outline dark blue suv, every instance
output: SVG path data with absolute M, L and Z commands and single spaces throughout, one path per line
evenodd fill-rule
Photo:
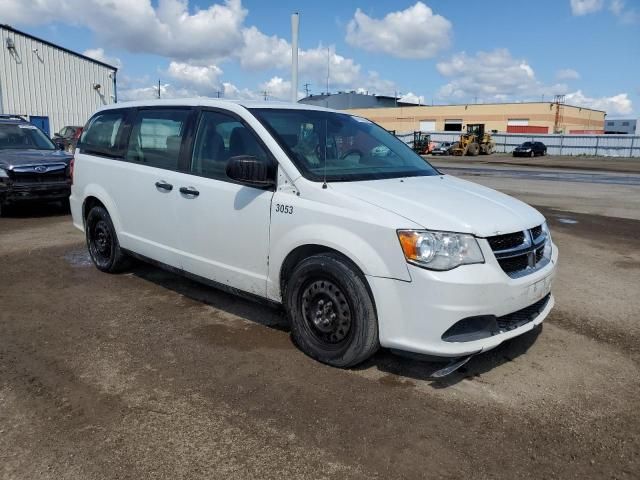
M 71 176 L 71 165 L 72 155 L 59 150 L 53 142 L 38 128 L 20 116 L 0 115 L 0 216 L 7 211 L 7 207 L 17 202 L 38 200 L 45 201 L 58 201 L 65 200 L 70 196 Z

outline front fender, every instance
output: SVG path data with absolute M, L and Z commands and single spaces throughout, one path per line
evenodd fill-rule
M 288 255 L 299 247 L 310 245 L 325 247 L 337 251 L 351 260 L 366 275 L 407 281 L 411 280 L 406 262 L 402 253 L 395 230 L 372 225 L 366 225 L 371 233 L 362 235 L 354 232 L 363 230 L 364 224 L 357 229 L 349 228 L 334 224 L 324 223 L 315 223 L 302 225 L 282 231 L 277 227 L 272 230 L 267 293 L 269 299 L 280 302 L 282 298 L 281 287 L 281 276 L 282 267 Z

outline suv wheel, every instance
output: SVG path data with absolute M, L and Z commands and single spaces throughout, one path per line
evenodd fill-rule
M 103 272 L 112 273 L 116 273 L 126 269 L 129 264 L 129 259 L 125 253 L 121 250 L 116 233 L 109 215 L 105 208 L 98 206 L 94 206 L 89 212 L 87 216 L 85 228 L 87 245 L 91 259 L 97 268 Z
M 304 260 L 296 266 L 289 280 L 285 294 L 285 305 L 291 321 L 292 335 L 295 342 L 307 355 L 321 362 L 338 367 L 350 367 L 362 362 L 374 354 L 379 347 L 377 317 L 372 299 L 366 285 L 364 277 L 338 255 L 330 254 L 318 254 Z

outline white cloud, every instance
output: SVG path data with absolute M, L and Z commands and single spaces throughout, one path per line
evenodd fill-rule
M 579 90 L 574 92 L 566 94 L 565 99 L 566 103 L 605 111 L 609 114 L 626 115 L 631 114 L 633 111 L 632 101 L 628 97 L 628 93 L 622 93 L 609 97 L 592 98 L 585 96 L 581 90 Z
M 353 46 L 369 51 L 386 53 L 401 58 L 431 58 L 450 45 L 451 31 L 451 22 L 444 17 L 433 13 L 432 9 L 423 3 L 419 1 L 412 6 L 404 10 L 389 13 L 382 19 L 377 19 L 370 17 L 358 8 L 348 25 L 347 30 L 346 41 Z
M 112 57 L 105 54 L 104 48 L 96 48 L 94 49 L 88 49 L 83 52 L 83 56 L 84 55 L 99 61 L 113 66 L 119 69 L 122 67 L 122 63 L 120 59 L 116 57 Z
M 221 90 L 221 83 L 219 79 L 223 72 L 220 68 L 215 65 L 203 66 L 193 65 L 186 63 L 172 61 L 167 70 L 167 74 L 181 84 L 192 88 L 201 95 L 211 95 L 220 90 Z
M 224 58 L 233 53 L 242 42 L 242 25 L 247 13 L 241 4 L 241 0 L 227 0 L 222 4 L 214 4 L 207 8 L 190 13 L 188 0 L 160 0 L 156 9 L 149 0 L 40 0 L 36 1 L 14 0 L 0 0 L 0 9 L 5 23 L 32 24 L 50 23 L 53 19 L 67 23 L 81 25 L 95 32 L 101 42 L 108 46 L 123 48 L 133 52 L 151 53 L 179 60 L 196 59 L 200 60 Z
M 556 77 L 559 80 L 575 80 L 580 79 L 580 74 L 575 70 L 569 68 L 565 69 L 557 70 Z
M 626 24 L 632 24 L 637 23 L 640 19 L 640 15 L 636 9 L 627 7 L 625 0 L 611 0 L 610 4 L 609 9 L 615 16 L 619 18 L 620 22 Z
M 285 68 L 290 65 L 291 59 L 291 45 L 284 39 L 275 36 L 268 36 L 258 30 L 255 26 L 243 30 L 243 39 L 244 43 L 238 54 L 239 60 L 242 67 L 250 69 Z
M 580 16 L 596 12 L 602 9 L 604 5 L 604 0 L 571 0 L 570 2 L 571 8 L 573 15 Z
M 414 92 L 410 92 L 406 94 L 405 94 L 400 97 L 400 101 L 410 103 L 420 104 L 424 105 L 425 101 L 425 97 L 421 95 L 420 96 L 413 93 Z
M 291 89 L 291 82 L 280 77 L 276 76 L 267 81 L 259 85 L 260 90 L 264 100 L 265 92 L 267 99 L 273 99 L 286 101 L 290 101 Z
M 449 82 L 440 89 L 439 96 L 446 99 L 463 100 L 477 99 L 481 101 L 505 101 L 509 99 L 538 98 L 542 95 L 552 96 L 556 94 L 561 94 L 567 92 L 567 85 L 559 84 L 548 86 L 541 83 L 536 77 L 533 69 L 525 59 L 515 59 L 507 49 L 497 49 L 490 52 L 477 52 L 473 57 L 463 52 L 456 54 L 448 61 L 439 62 L 436 66 L 438 71 L 444 76 L 450 78 Z
M 244 96 L 251 95 L 249 90 L 237 88 L 227 81 L 226 86 L 219 66 L 225 61 L 237 61 L 243 69 L 251 71 L 277 70 L 282 77 L 290 71 L 291 45 L 286 39 L 265 34 L 255 27 L 244 25 L 247 13 L 239 0 L 226 0 L 201 9 L 190 7 L 190 0 L 4 0 L 0 0 L 0 11 L 5 22 L 23 24 L 45 24 L 53 21 L 84 26 L 92 31 L 105 47 L 90 50 L 86 53 L 111 63 L 120 60 L 106 56 L 104 48 L 120 48 L 130 52 L 159 55 L 171 61 L 163 75 L 169 75 L 171 82 L 166 84 L 167 95 L 213 95 L 220 91 Z M 395 88 L 395 84 L 373 73 L 363 74 L 361 66 L 353 59 L 338 54 L 333 46 L 329 47 L 329 56 L 324 46 L 299 50 L 300 83 L 311 82 L 315 91 L 325 90 L 328 58 L 331 90 L 361 87 L 380 93 L 387 93 Z M 119 97 L 146 95 L 158 88 L 139 82 L 128 86 L 120 85 L 120 89 L 128 90 Z M 275 91 L 282 91 L 284 85 L 273 85 Z

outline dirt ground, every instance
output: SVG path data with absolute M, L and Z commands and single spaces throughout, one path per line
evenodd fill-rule
M 23 208 L 12 218 L 0 219 L 0 479 L 45 479 L 344 478 L 639 478 L 640 466 L 640 243 L 640 218 L 624 218 L 576 212 L 581 200 L 564 198 L 552 207 L 541 205 L 560 250 L 560 269 L 554 288 L 556 307 L 542 328 L 471 360 L 464 368 L 442 381 L 432 381 L 428 375 L 441 365 L 379 352 L 371 361 L 353 370 L 335 370 L 305 357 L 292 343 L 282 313 L 200 285 L 150 266 L 140 265 L 124 275 L 101 274 L 88 261 L 81 234 L 72 228 L 69 216 L 52 209 Z M 517 196 L 536 197 L 535 184 Z M 626 190 L 617 201 L 625 203 Z M 510 182 L 504 190 L 517 190 Z

